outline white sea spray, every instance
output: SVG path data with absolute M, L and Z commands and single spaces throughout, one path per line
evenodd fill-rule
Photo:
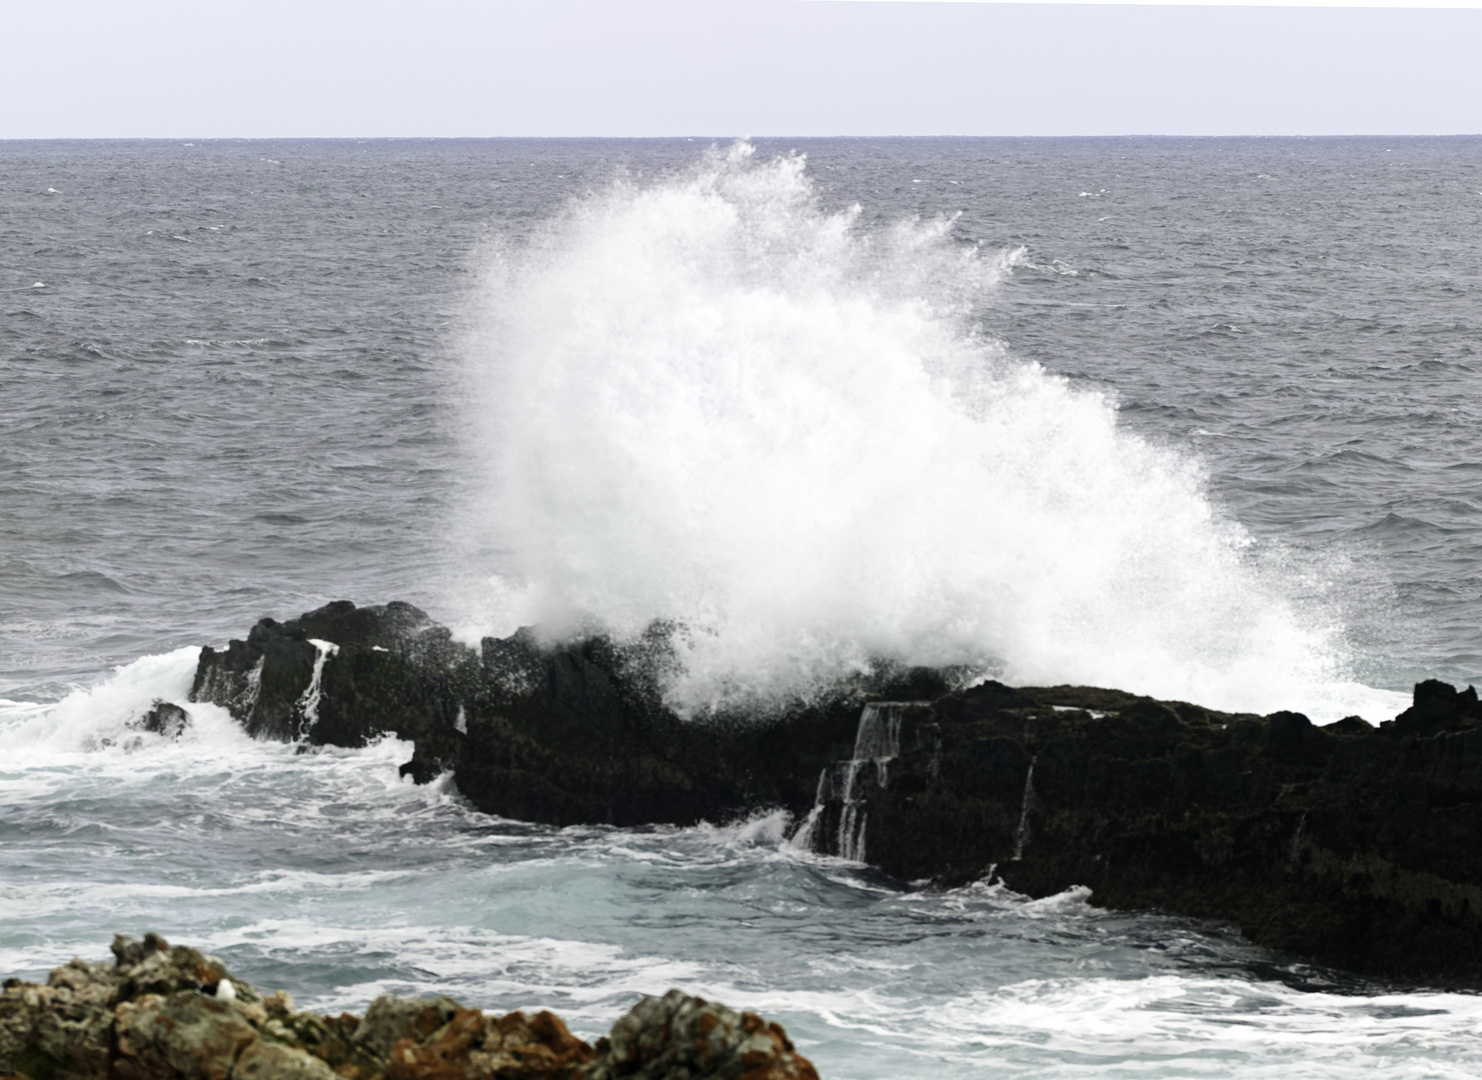
M 574 202 L 527 246 L 492 244 L 469 340 L 468 451 L 482 482 L 463 519 L 466 533 L 494 538 L 493 585 L 483 598 L 462 597 L 464 624 L 499 633 L 535 621 L 554 634 L 595 627 L 632 637 L 657 618 L 679 623 L 682 673 L 668 689 L 674 705 L 692 711 L 727 699 L 784 697 L 888 658 L 908 663 L 973 665 L 1013 683 L 1095 683 L 1234 709 L 1303 707 L 1328 720 L 1371 702 L 1360 688 L 1342 684 L 1338 618 L 1319 603 L 1297 610 L 1287 597 L 1291 572 L 1211 503 L 1197 459 L 1154 446 L 1121 428 L 1113 402 L 1012 357 L 987 332 L 994 287 L 1020 255 L 961 243 L 946 220 L 865 229 L 857 209 L 825 213 L 798 156 L 758 163 L 742 142 L 686 172 L 646 184 L 626 179 Z

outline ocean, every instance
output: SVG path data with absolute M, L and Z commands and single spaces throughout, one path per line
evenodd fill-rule
M 1482 1069 L 1482 997 L 1362 979 L 1254 948 L 1220 924 L 1099 910 L 1084 889 L 1034 901 L 986 883 L 944 892 L 794 849 L 781 811 L 689 829 L 548 828 L 474 813 L 445 778 L 420 788 L 397 776 L 408 744 L 316 752 L 248 739 L 214 706 L 192 707 L 192 728 L 176 743 L 129 727 L 156 697 L 185 702 L 198 649 L 336 599 L 415 602 L 467 640 L 525 625 L 631 634 L 662 618 L 687 629 L 669 699 L 684 713 L 741 700 L 762 708 L 879 660 L 958 665 L 1017 684 L 1092 683 L 1232 709 L 1390 718 L 1419 678 L 1478 682 L 1482 629 L 1471 615 L 1482 587 L 1482 452 L 1476 349 L 1482 278 L 1482 139 L 784 139 L 0 142 L 0 974 L 36 977 L 75 954 L 101 959 L 112 933 L 155 931 L 220 955 L 239 976 L 323 1010 L 361 1009 L 378 993 L 445 993 L 485 1009 L 552 1007 L 591 1040 L 641 996 L 677 986 L 779 1019 L 827 1080 L 931 1076 L 1466 1077 Z

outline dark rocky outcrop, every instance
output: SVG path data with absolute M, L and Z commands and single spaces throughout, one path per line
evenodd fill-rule
M 8 978 L 0 995 L 0 1078 L 19 1076 L 31 1080 L 575 1080 L 818 1080 L 812 1065 L 795 1050 L 780 1026 L 674 990 L 661 999 L 645 998 L 593 1047 L 571 1034 L 560 1019 L 547 1011 L 489 1016 L 451 1000 L 378 998 L 361 1018 L 348 1014 L 331 1017 L 298 1010 L 286 991 L 264 996 L 248 983 L 230 977 L 220 961 L 150 934 L 142 942 L 116 936 L 113 965 L 76 959 L 52 972 L 45 986 Z
M 478 652 L 451 639 L 449 632 L 406 603 L 362 608 L 340 601 L 286 623 L 262 619 L 246 638 L 222 651 L 203 649 L 191 699 L 224 705 L 255 736 L 354 747 L 388 733 L 415 742 L 415 754 L 402 771 L 422 783 L 450 769 L 460 790 L 480 809 L 512 818 L 546 823 L 685 824 L 730 817 L 760 806 L 811 806 L 819 769 L 852 747 L 860 703 L 870 695 L 915 690 L 909 672 L 845 688 L 825 700 L 755 722 L 732 716 L 685 722 L 662 704 L 661 679 L 672 658 L 666 628 L 658 627 L 645 639 L 624 647 L 601 637 L 559 647 L 543 647 L 527 629 L 505 639 L 485 638 Z M 938 677 L 930 678 L 931 689 L 946 689 Z
M 157 699 L 139 721 L 139 729 L 171 739 L 178 739 L 188 727 L 190 722 L 188 713 L 184 708 L 177 704 Z
M 1094 687 L 1012 688 L 995 683 L 954 690 L 954 673 L 914 669 L 851 682 L 780 713 L 684 721 L 664 706 L 659 689 L 675 661 L 669 627 L 627 646 L 600 637 L 562 646 L 543 646 L 529 630 L 468 649 L 408 604 L 362 609 L 341 601 L 284 624 L 265 620 L 223 652 L 204 649 L 192 697 L 225 705 L 251 732 L 268 737 L 353 746 L 389 732 L 416 744 L 404 772 L 422 782 L 445 772 L 479 809 L 534 822 L 637 824 L 721 820 L 764 807 L 786 807 L 801 822 L 797 841 L 825 853 L 863 859 L 900 879 L 955 884 L 993 875 L 1032 897 L 1088 885 L 1097 904 L 1230 920 L 1260 944 L 1376 974 L 1482 983 L 1482 711 L 1475 693 L 1432 681 L 1417 685 L 1413 707 L 1377 728 L 1355 717 L 1319 729 L 1300 714 L 1236 715 Z
M 917 707 L 895 709 L 875 726 L 895 730 L 832 771 L 814 820 L 812 841 L 818 850 L 854 854 L 900 878 L 963 882 L 993 874 L 1017 891 L 1040 897 L 1077 885 L 1089 886 L 1097 904 L 1122 909 L 1149 908 L 1232 921 L 1254 942 L 1368 973 L 1482 982 L 1482 725 L 1475 694 L 1438 683 L 1420 684 L 1414 707 L 1376 729 L 1357 717 L 1319 728 L 1301 714 L 1235 715 L 1084 688 L 1016 689 L 990 683 Z M 876 756 L 888 772 L 880 784 Z

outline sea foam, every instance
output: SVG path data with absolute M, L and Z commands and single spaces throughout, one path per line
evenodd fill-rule
M 668 691 L 678 708 L 698 711 L 730 698 L 779 699 L 887 658 L 904 663 L 965 665 L 1014 683 L 1093 683 L 1234 709 L 1306 708 L 1320 718 L 1393 704 L 1341 679 L 1340 625 L 1330 611 L 1291 605 L 1291 571 L 1211 503 L 1198 460 L 1152 444 L 1120 427 L 1113 401 L 1013 357 L 990 333 L 995 289 L 1023 252 L 980 247 L 945 220 L 867 227 L 859 207 L 826 211 L 796 155 L 759 163 L 744 141 L 680 174 L 645 183 L 627 177 L 572 203 L 528 243 L 492 241 L 469 332 L 468 444 L 478 492 L 462 522 L 465 542 L 495 553 L 478 572 L 493 579 L 482 596 L 463 595 L 465 631 L 503 633 L 532 622 L 557 635 L 594 628 L 632 637 L 657 618 L 678 623 L 681 667 Z

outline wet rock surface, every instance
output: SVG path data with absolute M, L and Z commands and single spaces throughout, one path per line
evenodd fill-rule
M 292 997 L 283 991 L 264 996 L 244 981 L 232 979 L 218 960 L 150 934 L 142 941 L 116 937 L 113 964 L 75 960 L 53 972 L 45 986 L 7 979 L 0 997 L 0 1079 L 16 1076 L 32 1080 L 410 1080 L 607 1080 L 618 1077 L 676 1080 L 818 1080 L 811 1063 L 797 1054 L 780 1026 L 676 991 L 642 1001 L 594 1048 L 570 1033 L 560 1019 L 547 1011 L 489 1016 L 451 1000 L 377 998 L 363 1019 L 346 1013 L 334 1018 L 296 1010 Z
M 181 705 L 157 699 L 138 721 L 138 729 L 172 739 L 178 739 L 190 725 L 190 719 L 188 713 Z
M 1420 684 L 1413 708 L 1376 728 L 1357 717 L 1319 728 L 1301 714 L 1236 715 L 1087 688 L 1013 688 L 991 683 L 898 712 L 894 742 L 880 765 L 866 753 L 834 768 L 812 817 L 811 847 L 830 854 L 846 851 L 906 880 L 929 877 L 951 885 L 992 875 L 1017 891 L 1038 897 L 1085 885 L 1097 904 L 1122 909 L 1154 909 L 1233 922 L 1254 942 L 1369 974 L 1482 982 L 1482 723 L 1474 694 L 1439 683 Z M 838 776 L 852 767 L 856 779 L 847 801 Z
M 316 745 L 360 746 L 387 733 L 415 742 L 415 753 L 402 772 L 423 783 L 449 771 L 459 789 L 481 810 L 523 820 L 555 824 L 687 824 L 730 817 L 764 805 L 805 809 L 812 803 L 819 768 L 852 746 L 860 703 L 871 693 L 890 692 L 889 679 L 846 689 L 832 700 L 756 723 L 734 716 L 686 723 L 661 703 L 660 684 L 671 655 L 661 626 L 646 640 L 622 648 L 601 637 L 563 646 L 542 646 L 528 629 L 504 639 L 485 638 L 478 651 L 461 644 L 410 604 L 361 607 L 340 601 L 286 623 L 262 619 L 244 641 L 233 641 L 226 650 L 204 649 L 191 698 L 223 705 L 254 735 Z
M 904 880 L 954 885 L 992 875 L 1031 897 L 1088 885 L 1094 904 L 1230 920 L 1256 943 L 1368 973 L 1482 984 L 1482 708 L 1474 692 L 1431 681 L 1417 685 L 1413 707 L 1376 728 L 1355 716 L 1320 729 L 1299 714 L 1237 715 L 1105 689 L 1081 687 L 953 689 L 955 673 L 912 668 L 861 679 L 778 715 L 680 720 L 662 701 L 661 686 L 675 659 L 666 626 L 628 647 L 601 638 L 545 646 L 528 630 L 469 649 L 409 604 L 362 608 L 340 601 L 286 623 L 265 620 L 225 651 L 203 650 L 192 698 L 225 705 L 250 732 L 267 737 L 355 747 L 390 732 L 416 745 L 403 773 L 423 782 L 446 773 L 478 809 L 530 822 L 628 824 L 718 822 L 763 808 L 785 808 L 800 822 L 795 841 L 820 852 L 866 861 Z

